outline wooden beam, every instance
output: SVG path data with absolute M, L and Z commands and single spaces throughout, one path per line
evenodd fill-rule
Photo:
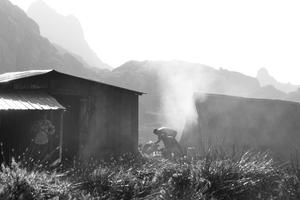
M 63 111 L 61 111 L 60 118 L 60 128 L 59 133 L 60 133 L 59 148 L 59 159 L 60 163 L 62 162 L 63 146 L 63 128 L 64 122 L 63 124 L 64 120 L 63 121 L 64 117 L 64 114 L 65 110 Z

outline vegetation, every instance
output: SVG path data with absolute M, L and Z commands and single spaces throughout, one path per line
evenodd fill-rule
M 88 199 L 141 199 L 145 200 L 152 199 L 176 199 L 182 199 L 186 200 L 193 199 L 211 200 L 218 199 L 300 199 L 299 175 L 300 175 L 297 162 L 284 166 L 276 164 L 267 153 L 256 153 L 248 151 L 238 156 L 227 158 L 224 156 L 219 156 L 214 153 L 210 152 L 206 155 L 193 160 L 182 159 L 174 161 L 166 160 L 162 158 L 148 158 L 125 155 L 116 159 L 112 159 L 108 162 L 102 162 L 58 173 L 54 169 L 49 172 L 36 169 L 30 170 L 13 160 L 9 166 L 2 165 L 0 176 L 0 199 Z

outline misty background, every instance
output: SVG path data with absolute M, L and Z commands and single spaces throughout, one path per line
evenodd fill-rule
M 46 69 L 53 68 L 60 71 L 128 88 L 146 92 L 140 99 L 140 140 L 143 142 L 153 138 L 152 129 L 162 126 L 171 126 L 181 132 L 187 119 L 196 120 L 196 115 L 193 99 L 194 92 L 224 94 L 245 97 L 288 100 L 300 102 L 300 95 L 298 73 L 300 47 L 299 11 L 300 5 L 295 1 L 252 1 L 247 3 L 238 1 L 127 1 L 62 1 L 0 0 L 0 27 L 6 27 L 0 29 L 0 73 L 33 69 Z M 201 98 L 205 101 L 205 95 Z
M 43 0 L 49 6 L 45 7 L 41 1 L 31 0 L 12 0 L 12 2 L 20 7 L 41 26 L 41 33 L 53 42 L 58 42 L 52 38 L 54 30 L 59 34 L 63 31 L 73 39 L 81 34 L 81 27 L 85 38 L 77 39 L 83 49 L 87 49 L 81 44 L 84 39 L 102 61 L 114 68 L 119 66 L 129 60 L 182 60 L 205 64 L 217 68 L 223 68 L 240 72 L 247 75 L 256 76 L 257 70 L 263 67 L 267 68 L 273 76 L 282 82 L 300 83 L 297 76 L 300 61 L 298 60 L 300 40 L 298 36 L 300 34 L 299 23 L 300 15 L 299 11 L 300 3 L 295 0 L 284 1 L 280 0 L 263 0 L 245 1 L 231 0 L 227 1 L 215 0 L 210 1 L 194 0 L 166 0 L 162 1 L 130 0 L 125 2 L 120 0 L 104 1 Z M 44 25 L 45 20 L 50 21 L 55 21 L 55 28 L 51 27 L 51 32 L 45 33 L 50 30 Z M 64 22 L 68 24 L 68 29 L 61 26 Z M 64 35 L 66 44 L 69 39 Z M 55 11 L 56 15 L 51 12 Z

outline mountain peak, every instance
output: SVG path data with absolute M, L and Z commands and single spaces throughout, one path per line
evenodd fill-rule
M 27 16 L 25 12 L 18 7 L 6 0 L 0 0 L 0 42 L 1 51 L 0 56 L 0 73 L 15 71 L 20 71 L 36 69 L 36 68 L 43 69 L 53 68 L 66 73 L 93 79 L 98 78 L 102 73 L 104 71 L 98 68 L 96 70 L 86 67 L 73 56 L 67 52 L 63 54 L 60 54 L 56 47 L 45 38 L 40 35 L 38 24 Z
M 271 76 L 266 68 L 260 68 L 257 73 L 257 78 L 262 86 L 271 85 L 273 85 L 274 86 L 277 82 L 275 78 Z
M 60 14 L 56 12 L 56 10 L 49 6 L 45 1 L 41 0 L 36 0 L 38 1 L 33 2 L 29 7 L 27 11 L 27 13 L 30 13 L 33 9 L 33 11 L 35 10 L 39 10 L 43 12 L 52 13 L 56 13 L 54 14 L 60 15 Z
M 257 74 L 257 78 L 261 86 L 266 86 L 271 85 L 275 87 L 277 89 L 283 92 L 290 93 L 288 92 L 292 92 L 296 90 L 297 90 L 298 86 L 290 84 L 291 83 L 282 83 L 278 81 L 272 76 L 271 76 L 266 68 L 262 68 L 258 70 Z
M 50 41 L 59 45 L 73 54 L 79 55 L 83 60 L 91 66 L 101 68 L 110 68 L 107 64 L 103 63 L 98 57 L 96 53 L 91 49 L 85 38 L 83 29 L 78 18 L 72 14 L 66 16 L 59 13 L 53 8 L 52 8 L 42 0 L 39 0 L 33 3 L 32 3 L 27 12 L 29 16 L 37 22 L 40 27 L 41 35 L 49 39 Z
M 34 6 L 35 7 L 40 6 L 38 7 L 43 7 L 50 8 L 46 2 L 42 0 L 37 0 L 33 2 L 30 6 L 30 7 Z
M 269 73 L 267 69 L 263 67 L 259 69 L 257 73 L 257 76 L 262 76 L 269 75 Z

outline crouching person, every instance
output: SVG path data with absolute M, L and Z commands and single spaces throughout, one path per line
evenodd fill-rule
M 176 139 L 177 131 L 173 129 L 165 127 L 160 127 L 162 128 L 154 129 L 153 132 L 156 136 L 157 134 L 158 140 L 154 143 L 157 144 L 161 141 L 162 141 L 165 147 L 164 151 L 162 152 L 163 156 L 169 159 L 171 158 L 175 158 L 182 157 L 184 154 L 182 149 L 180 145 Z

